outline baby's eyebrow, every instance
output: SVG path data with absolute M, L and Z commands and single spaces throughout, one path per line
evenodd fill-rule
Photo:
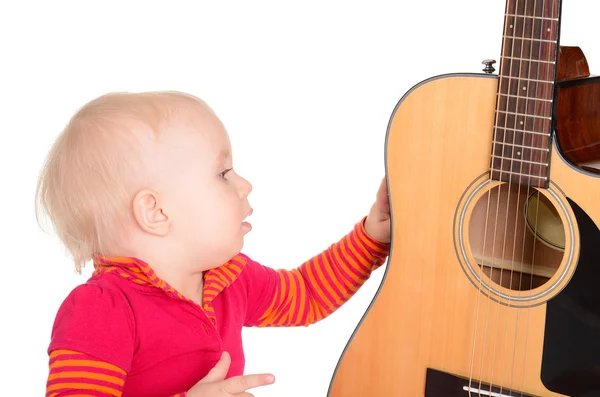
M 216 159 L 218 163 L 220 163 L 224 161 L 226 159 L 230 157 L 230 151 L 228 150 L 220 150 L 218 155 Z

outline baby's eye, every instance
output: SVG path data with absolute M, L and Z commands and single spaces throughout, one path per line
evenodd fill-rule
M 224 179 L 226 174 L 230 171 L 231 171 L 231 167 L 230 169 L 227 169 L 220 173 L 219 176 Z

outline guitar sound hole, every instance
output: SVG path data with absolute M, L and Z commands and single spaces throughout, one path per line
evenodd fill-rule
M 487 191 L 475 204 L 469 226 L 469 240 L 472 253 L 481 272 L 494 283 L 515 291 L 530 290 L 544 285 L 556 272 L 563 258 L 565 228 L 553 204 L 537 189 L 515 184 L 503 183 Z

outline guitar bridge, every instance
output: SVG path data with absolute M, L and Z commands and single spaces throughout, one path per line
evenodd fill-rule
M 426 382 L 425 397 L 470 397 L 474 396 L 497 397 L 540 397 L 514 390 L 479 382 L 478 380 L 465 378 L 437 370 L 428 368 L 426 376 Z

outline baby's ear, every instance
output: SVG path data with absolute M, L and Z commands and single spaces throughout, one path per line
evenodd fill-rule
M 133 214 L 139 226 L 148 233 L 160 236 L 166 236 L 170 230 L 171 220 L 163 211 L 160 199 L 160 195 L 154 191 L 145 189 L 137 193 L 133 200 Z

